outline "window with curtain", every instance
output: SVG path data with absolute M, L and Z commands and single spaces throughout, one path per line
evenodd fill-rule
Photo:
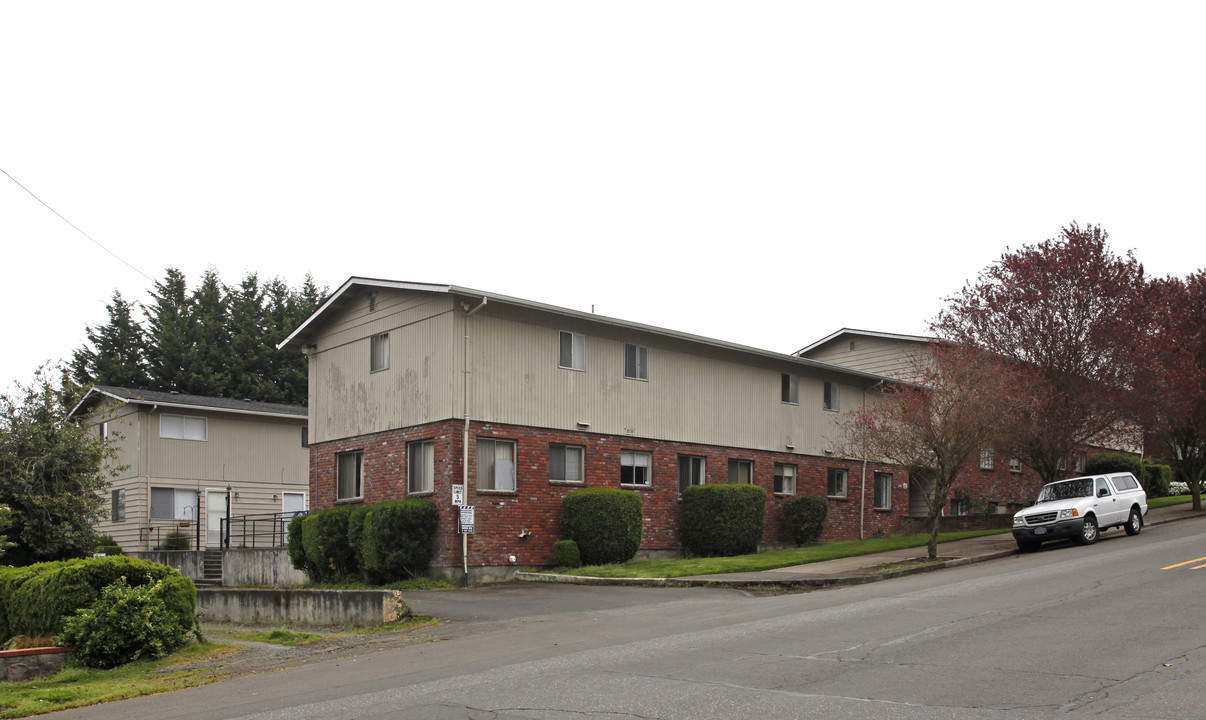
M 630 485 L 651 486 L 651 453 L 639 451 L 630 451 L 626 450 L 621 452 L 621 484 Z
M 516 487 L 515 464 L 515 442 L 506 440 L 477 439 L 477 490 L 515 491 Z
M 427 440 L 408 443 L 409 468 L 408 477 L 408 491 L 412 493 L 429 492 L 434 489 L 434 445 L 432 441 Z

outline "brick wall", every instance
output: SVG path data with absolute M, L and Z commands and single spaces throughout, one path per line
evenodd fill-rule
M 651 486 L 622 486 L 642 495 L 644 523 L 642 551 L 679 551 L 679 534 L 678 455 L 705 457 L 705 475 L 708 483 L 727 482 L 729 459 L 750 461 L 753 465 L 753 482 L 767 490 L 768 500 L 764 545 L 780 545 L 790 542 L 780 531 L 781 507 L 791 496 L 772 493 L 774 463 L 797 465 L 797 494 L 826 495 L 828 468 L 842 468 L 848 471 L 847 498 L 831 498 L 823 541 L 883 535 L 898 531 L 908 500 L 906 475 L 896 468 L 874 464 L 863 463 L 829 458 L 528 427 L 474 422 L 470 426 L 469 471 L 465 502 L 475 507 L 476 533 L 468 538 L 469 567 L 508 565 L 511 554 L 519 565 L 547 565 L 553 563 L 552 544 L 561 537 L 559 525 L 562 498 L 577 487 L 620 487 L 621 451 L 642 451 L 652 453 Z M 430 439 L 435 443 L 434 491 L 415 495 L 435 501 L 440 511 L 435 567 L 461 566 L 461 538 L 456 532 L 456 512 L 451 503 L 451 484 L 462 482 L 462 421 L 452 420 L 311 445 L 311 499 L 314 510 L 336 504 L 335 457 L 339 452 L 363 451 L 363 499 L 344 503 L 373 503 L 407 496 L 407 444 Z M 476 438 L 506 439 L 516 443 L 516 490 L 511 493 L 476 489 Z M 584 447 L 584 482 L 565 482 L 549 480 L 549 446 L 554 443 Z M 891 510 L 873 510 L 874 472 L 893 473 Z

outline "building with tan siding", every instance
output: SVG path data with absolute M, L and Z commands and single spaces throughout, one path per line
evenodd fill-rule
M 309 464 L 307 413 L 304 407 L 94 385 L 68 417 L 87 424 L 112 445 L 116 453 L 113 468 L 117 471 L 110 484 L 108 513 L 96 530 L 113 537 L 125 552 L 155 550 L 170 533 L 184 533 L 190 540 L 190 547 L 219 547 L 221 520 L 226 517 L 228 493 L 231 517 L 302 511 L 309 507 Z M 230 541 L 233 548 L 241 542 L 237 536 Z

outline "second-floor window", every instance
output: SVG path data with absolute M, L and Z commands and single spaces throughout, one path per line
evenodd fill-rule
M 162 414 L 160 418 L 160 437 L 168 439 L 178 439 L 202 441 L 207 441 L 207 419 L 203 417 L 188 416 L 171 414 Z
M 559 367 L 568 369 L 584 371 L 586 367 L 586 339 L 584 334 L 565 331 L 559 331 Z
M 823 385 L 823 409 L 832 411 L 836 411 L 840 410 L 839 404 L 840 400 L 839 395 L 839 385 L 835 382 L 825 381 Z
M 798 376 L 784 372 L 781 376 L 781 401 L 785 403 L 798 404 Z
M 625 349 L 625 377 L 633 379 L 648 380 L 648 347 L 632 344 L 626 344 Z
M 986 470 L 992 470 L 995 466 L 995 452 L 993 447 L 989 446 L 981 447 L 980 460 L 980 468 Z
M 389 333 L 380 333 L 370 337 L 370 372 L 377 372 L 383 370 L 388 369 L 390 364 L 390 358 Z

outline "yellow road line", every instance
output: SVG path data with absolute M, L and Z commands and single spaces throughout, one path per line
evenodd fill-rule
M 1206 560 L 1206 556 L 1188 561 L 1168 566 L 1161 568 L 1163 570 L 1176 568 L 1188 565 Z M 1191 569 L 1197 569 L 1200 567 L 1206 567 L 1206 566 L 1199 566 Z

